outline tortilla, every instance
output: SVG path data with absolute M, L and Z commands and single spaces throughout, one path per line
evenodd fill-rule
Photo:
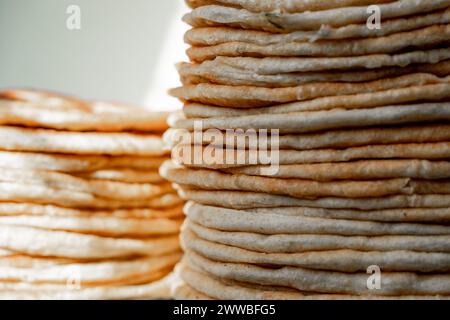
M 416 48 L 431 47 L 446 43 L 450 38 L 450 25 L 436 25 L 421 29 L 393 34 L 383 37 L 359 39 L 349 39 L 345 41 L 337 41 L 331 40 L 312 43 L 306 42 L 292 42 L 277 44 L 270 44 L 260 45 L 244 42 L 228 42 L 212 46 L 196 47 L 191 47 L 186 51 L 191 61 L 200 62 L 207 60 L 211 60 L 219 56 L 240 57 L 284 57 L 321 56 L 332 57 L 355 56 L 383 53 L 392 53 L 401 51 L 406 48 L 411 49 Z
M 5 100 L 0 100 L 0 125 L 13 125 L 73 131 L 89 131 L 110 132 L 133 131 L 159 132 L 163 131 L 167 128 L 166 119 L 168 114 L 163 112 L 159 113 L 146 111 L 138 108 L 132 109 L 128 107 L 123 108 L 115 106 L 113 111 L 106 105 L 93 105 L 92 109 L 88 112 L 79 110 L 60 110 L 53 108 L 46 108 L 36 103 Z
M 192 186 L 202 189 L 213 190 L 223 190 L 246 191 L 262 192 L 270 194 L 274 194 L 287 195 L 300 198 L 314 198 L 330 196 L 349 198 L 356 198 L 379 197 L 397 194 L 450 194 L 450 180 L 429 181 L 406 179 L 393 179 L 358 181 L 337 181 L 325 182 L 296 179 L 283 179 L 255 176 L 249 176 L 242 174 L 231 174 L 221 173 L 213 170 L 189 169 L 181 167 L 177 167 L 170 162 L 166 162 L 161 168 L 161 174 L 167 179 L 175 183 Z
M 448 299 L 448 297 L 438 296 L 394 296 L 390 297 L 384 296 L 363 296 L 336 294 L 317 294 L 292 290 L 285 288 L 277 290 L 270 286 L 258 286 L 240 282 L 223 279 L 219 279 L 206 273 L 184 265 L 180 273 L 182 277 L 187 283 L 182 282 L 177 289 L 181 297 L 177 297 L 179 300 L 192 295 L 201 297 L 207 294 L 215 299 L 230 300 L 380 300 L 390 299 L 401 300 L 421 300 L 426 299 L 430 300 L 441 299 Z
M 347 95 L 371 92 L 429 84 L 448 84 L 450 81 L 450 76 L 445 78 L 440 78 L 430 74 L 410 74 L 394 78 L 390 78 L 362 83 L 317 83 L 307 84 L 295 87 L 281 88 L 267 88 L 240 86 L 242 87 L 207 84 L 190 85 L 170 90 L 171 95 L 186 101 L 198 102 L 226 107 L 241 108 L 266 107 L 276 104 L 308 100 L 321 97 Z
M 77 290 L 67 289 L 67 285 L 57 285 L 25 284 L 7 283 L 0 287 L 0 299 L 41 300 L 45 300 L 49 299 L 54 300 L 112 300 L 135 299 L 158 299 L 170 297 L 170 291 L 171 275 L 166 276 L 167 272 L 156 272 L 154 278 L 158 280 L 152 283 L 129 286 L 111 286 L 109 285 L 84 288 Z
M 247 211 L 222 208 L 196 204 L 190 204 L 185 207 L 185 212 L 189 219 L 202 226 L 209 228 L 225 231 L 234 231 L 258 233 L 270 235 L 285 234 L 299 234 L 357 236 L 375 236 L 398 235 L 450 235 L 450 226 L 405 223 L 388 223 L 332 219 L 317 218 L 313 218 L 301 216 L 292 216 L 272 214 L 270 213 L 264 214 L 264 219 L 261 219 L 261 214 Z
M 229 279 L 244 282 L 248 282 L 272 286 L 284 286 L 302 291 L 321 293 L 335 293 L 355 295 L 379 295 L 384 296 L 413 295 L 449 295 L 450 291 L 450 276 L 446 274 L 425 275 L 413 273 L 406 273 L 400 272 L 392 273 L 384 272 L 381 289 L 377 290 L 370 290 L 367 286 L 368 275 L 365 273 L 350 274 L 346 273 L 301 269 L 303 268 L 286 267 L 278 269 L 269 269 L 246 264 L 224 263 L 218 263 L 190 252 L 187 256 L 189 262 L 201 269 L 217 277 Z
M 88 155 L 110 155 L 121 156 L 125 155 L 140 156 L 162 156 L 167 153 L 163 148 L 163 144 L 160 137 L 155 135 L 143 135 L 124 133 L 91 133 L 65 132 L 50 130 L 10 127 L 0 126 L 0 149 L 12 151 L 26 151 L 50 153 L 66 153 Z
M 339 163 L 306 164 L 296 165 L 281 165 L 275 174 L 267 175 L 267 167 L 261 166 L 253 166 L 226 170 L 228 173 L 261 176 L 267 176 L 281 178 L 309 179 L 317 181 L 350 180 L 364 180 L 379 179 L 402 178 L 425 179 L 441 179 L 450 178 L 450 162 L 444 161 L 410 160 L 362 160 L 362 161 Z
M 354 57 L 296 58 L 283 57 L 281 58 L 271 57 L 267 58 L 237 57 L 217 57 L 214 61 L 219 64 L 224 64 L 231 67 L 262 75 L 274 75 L 297 72 L 306 72 L 357 69 L 359 68 L 374 69 L 385 67 L 406 67 L 413 64 L 433 64 L 450 59 L 450 49 L 432 49 L 424 51 L 413 51 L 391 55 L 385 54 L 377 54 L 364 56 Z
M 375 29 L 368 29 L 366 23 L 348 25 L 340 27 L 334 28 L 328 25 L 323 25 L 319 30 L 309 31 L 299 31 L 279 34 L 275 33 L 233 28 L 216 27 L 194 28 L 186 32 L 185 37 L 185 42 L 193 46 L 210 46 L 232 41 L 243 42 L 264 45 L 280 43 L 309 41 L 312 42 L 324 39 L 334 40 L 352 38 L 362 38 L 379 37 L 401 32 L 423 28 L 435 25 L 445 24 L 450 22 L 450 9 L 440 10 L 422 15 L 416 15 L 411 17 L 383 20 L 383 28 Z
M 255 12 L 270 12 L 274 11 L 287 12 L 291 12 L 314 11 L 352 6 L 359 6 L 391 2 L 394 0 L 378 0 L 374 1 L 362 0 L 335 0 L 326 2 L 313 0 L 306 0 L 294 2 L 280 2 L 272 0 L 265 0 L 256 2 L 245 0 L 186 0 L 187 4 L 192 8 L 195 8 L 207 5 L 216 4 L 218 3 L 225 6 L 239 7 Z
M 421 125 L 411 126 L 381 127 L 346 130 L 333 130 L 317 133 L 290 135 L 282 135 L 278 137 L 278 141 L 276 145 L 282 150 L 308 150 L 328 148 L 345 148 L 363 146 L 386 144 L 400 144 L 437 142 L 450 141 L 450 125 L 440 124 Z M 175 146 L 183 146 L 183 141 L 179 138 L 184 136 L 197 144 L 214 146 L 217 148 L 231 149 L 236 148 L 236 139 L 243 136 L 239 133 L 223 132 L 216 132 L 213 136 L 205 132 L 201 137 L 194 140 L 194 133 L 187 133 L 179 129 L 172 128 L 167 131 L 164 136 L 164 141 L 174 149 Z M 275 141 L 269 135 L 265 145 L 258 135 L 248 135 L 260 145 L 270 147 L 271 143 Z M 249 140 L 245 139 L 239 147 L 249 149 L 251 148 Z
M 176 253 L 167 256 L 144 258 L 128 261 L 101 262 L 63 265 L 34 269 L 0 267 L 0 279 L 4 281 L 21 281 L 31 283 L 65 284 L 69 279 L 73 278 L 75 273 L 79 274 L 80 285 L 84 286 L 107 285 L 130 285 L 143 283 L 154 279 L 154 273 L 160 270 L 172 267 L 180 258 L 182 254 Z
M 323 198 L 311 200 L 263 193 L 236 191 L 224 191 L 198 190 L 190 188 L 186 186 L 179 186 L 178 193 L 184 200 L 193 201 L 206 205 L 237 209 L 270 208 L 281 207 L 305 207 L 318 208 L 341 209 L 376 210 L 407 208 L 448 208 L 450 205 L 450 198 L 446 195 L 434 195 L 394 196 L 378 198 L 353 199 L 345 198 Z
M 106 169 L 125 169 L 148 170 L 153 170 L 158 169 L 161 164 L 169 158 L 167 157 L 144 157 L 100 156 L 50 154 L 26 152 L 16 152 L 0 151 L 0 167 L 21 169 L 26 168 L 36 170 L 54 171 L 71 173 L 91 171 Z
M 318 29 L 323 25 L 328 25 L 334 27 L 345 26 L 351 24 L 366 22 L 371 14 L 367 12 L 367 6 L 341 8 L 310 12 L 294 13 L 290 14 L 286 13 L 268 12 L 255 13 L 242 9 L 214 5 L 198 7 L 191 12 L 184 16 L 183 20 L 194 27 L 217 26 L 223 25 L 228 26 L 276 32 L 285 32 L 301 30 L 314 30 Z M 379 5 L 382 17 L 388 19 L 403 17 L 417 14 L 421 14 L 445 8 L 449 6 L 450 2 L 443 0 L 436 0 L 431 3 L 418 0 L 400 0 L 393 2 Z
M 266 75 L 236 68 L 213 61 L 205 61 L 199 64 L 195 64 L 181 63 L 177 65 L 179 74 L 184 85 L 193 85 L 201 83 L 209 83 L 226 85 L 245 86 L 253 86 L 273 88 L 276 87 L 293 87 L 308 83 L 321 82 L 364 82 L 377 80 L 392 77 L 396 77 L 412 73 L 427 73 L 442 77 L 447 76 L 450 72 L 450 62 L 446 60 L 435 64 L 420 64 L 410 65 L 406 67 L 392 67 L 373 69 L 361 69 L 336 72 L 330 72 L 324 71 L 320 72 L 303 72 Z
M 94 180 L 90 180 L 79 178 L 66 174 L 46 171 L 13 169 L 9 168 L 3 168 L 0 178 L 0 183 L 6 183 L 27 184 L 33 186 L 52 189 L 58 189 L 64 192 L 68 192 L 72 191 L 90 194 L 101 197 L 122 200 L 130 200 L 135 199 L 139 200 L 146 199 L 150 199 L 172 191 L 170 184 L 164 183 L 159 185 L 126 183 L 109 181 Z
M 369 251 L 376 251 L 380 252 L 391 251 L 435 252 L 450 253 L 450 236 L 375 236 L 368 237 L 364 236 L 315 235 L 303 234 L 286 234 L 266 235 L 258 233 L 222 231 L 204 227 L 192 221 L 187 220 L 184 225 L 183 229 L 196 234 L 200 239 L 233 247 L 240 248 L 256 252 L 267 253 L 283 253 L 320 252 L 346 249 L 364 252 Z
M 284 114 L 268 115 L 257 115 L 223 118 L 197 119 L 177 119 L 172 123 L 173 127 L 185 129 L 193 131 L 196 124 L 201 124 L 203 130 L 214 129 L 224 130 L 233 128 L 237 128 L 245 130 L 251 129 L 255 130 L 264 129 L 268 129 L 279 130 L 280 134 L 299 133 L 306 133 L 336 129 L 355 128 L 386 125 L 415 124 L 419 122 L 444 121 L 450 120 L 450 103 L 443 102 L 441 103 L 430 103 L 406 105 L 388 106 L 366 109 L 360 109 L 348 110 L 336 109 L 328 111 L 304 112 L 296 112 Z
M 98 218 L 102 217 L 111 218 L 134 219 L 174 219 L 182 217 L 182 206 L 178 205 L 160 210 L 147 208 L 141 209 L 129 209 L 105 211 L 92 210 L 72 209 L 48 205 L 26 203 L 0 202 L 0 217 L 17 216 L 53 217 L 72 218 Z
M 188 104 L 184 107 L 183 112 L 188 118 L 234 117 L 239 116 L 283 114 L 297 112 L 303 112 L 320 111 L 338 109 L 347 109 L 345 110 L 370 108 L 401 104 L 412 103 L 419 101 L 446 101 L 450 96 L 450 84 L 431 84 L 429 85 L 417 86 L 351 95 L 335 96 L 318 98 L 306 101 L 288 103 L 269 107 L 244 109 L 207 106 L 196 103 Z
M 145 184 L 161 184 L 165 180 L 159 175 L 157 170 L 149 171 L 129 169 L 108 169 L 104 170 L 101 170 L 86 172 L 79 173 L 74 176 L 89 180 L 99 180 L 117 182 L 130 183 L 134 184 L 138 183 Z
M 178 236 L 173 236 L 143 240 L 133 239 L 120 239 L 108 238 L 91 235 L 85 235 L 59 231 L 49 231 L 26 227 L 0 225 L 0 248 L 34 256 L 67 258 L 84 260 L 122 258 L 137 256 L 158 256 L 178 251 L 179 249 Z
M 141 237 L 160 236 L 174 234 L 178 234 L 182 220 L 160 219 L 138 219 L 106 217 L 52 217 L 40 216 L 42 217 L 21 215 L 22 216 L 0 217 L 0 224 L 5 225 L 31 227 L 48 230 L 66 231 L 87 234 L 91 234 L 110 237 L 133 237 L 131 238 Z

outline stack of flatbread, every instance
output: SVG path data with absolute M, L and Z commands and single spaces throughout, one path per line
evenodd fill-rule
M 186 252 L 185 261 L 178 267 L 181 278 L 174 291 L 177 298 L 247 299 L 385 299 L 450 298 L 450 132 L 450 0 L 356 0 L 312 1 L 188 0 L 192 10 L 183 19 L 193 27 L 185 37 L 191 62 L 178 65 L 183 85 L 170 92 L 185 103 L 182 114 L 173 117 L 167 139 L 174 147 L 173 160 L 162 167 L 161 174 L 178 185 L 180 196 L 189 201 L 184 210 L 188 218 L 182 229 L 182 244 Z M 249 131 L 258 132 L 279 130 L 279 139 L 258 137 L 258 143 L 248 142 L 236 149 L 235 142 Z M 258 154 L 269 145 L 278 147 L 270 164 L 259 159 Z M 372 12 L 381 12 L 381 28 L 371 25 Z
M 106 299 L 165 298 L 170 294 L 167 276 L 181 257 L 178 236 L 183 217 L 181 201 L 169 182 L 165 182 L 158 173 L 159 166 L 169 157 L 163 149 L 162 134 L 166 127 L 166 114 L 149 112 L 138 108 L 98 102 L 90 103 L 62 96 L 34 91 L 17 91 L 0 92 L 0 299 Z

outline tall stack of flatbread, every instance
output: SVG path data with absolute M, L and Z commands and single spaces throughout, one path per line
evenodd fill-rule
M 189 201 L 184 210 L 188 218 L 182 230 L 182 244 L 187 254 L 179 269 L 181 280 L 174 289 L 176 298 L 249 299 L 384 299 L 450 298 L 450 48 L 450 0 L 355 0 L 311 1 L 188 0 L 192 10 L 183 19 L 193 27 L 185 36 L 191 62 L 178 65 L 183 85 L 170 92 L 185 103 L 182 114 L 173 117 L 167 138 L 177 150 L 161 170 L 162 175 L 177 184 L 182 197 Z M 247 130 L 279 130 L 279 141 L 261 139 L 236 150 L 234 142 Z M 269 170 L 268 162 L 254 162 L 262 147 L 279 143 L 276 171 Z M 224 161 L 191 161 L 190 152 L 199 159 L 206 154 L 215 159 L 222 157 Z M 246 160 L 232 163 L 223 153 L 235 150 L 234 159 Z M 371 20 L 378 9 L 381 14 L 381 28 Z M 189 131 L 191 140 L 183 138 Z M 204 133 L 192 132 L 199 127 Z
M 34 91 L 16 91 L 0 92 L 0 299 L 133 299 L 164 298 L 169 296 L 168 275 L 181 256 L 178 235 L 183 218 L 181 201 L 170 184 L 158 174 L 159 166 L 170 157 L 164 149 L 161 134 L 166 128 L 166 114 L 149 112 L 138 108 L 99 102 L 90 103 L 62 96 Z

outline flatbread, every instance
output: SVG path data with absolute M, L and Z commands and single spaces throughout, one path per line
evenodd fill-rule
M 238 116 L 263 115 L 271 115 L 297 112 L 320 111 L 338 109 L 347 109 L 345 110 L 379 107 L 390 105 L 413 103 L 419 101 L 444 101 L 450 99 L 450 84 L 431 84 L 404 88 L 350 95 L 336 96 L 318 98 L 306 101 L 288 103 L 269 107 L 244 109 L 234 108 L 215 107 L 197 103 L 187 104 L 182 111 L 189 118 L 235 117 Z
M 72 218 L 76 217 L 85 218 L 98 218 L 102 217 L 111 218 L 134 219 L 174 219 L 182 217 L 182 205 L 178 205 L 160 210 L 147 208 L 141 209 L 130 209 L 106 211 L 73 209 L 48 205 L 26 203 L 4 202 L 0 202 L 0 217 L 17 216 L 53 217 Z
M 187 43 L 193 46 L 204 46 L 221 44 L 227 42 L 234 41 L 252 43 L 262 45 L 281 43 L 310 41 L 311 42 L 324 39 L 332 39 L 361 38 L 380 37 L 395 33 L 418 29 L 430 26 L 449 23 L 450 21 L 450 9 L 447 9 L 439 11 L 433 12 L 427 14 L 401 18 L 384 20 L 382 28 L 372 30 L 368 28 L 366 23 L 348 25 L 335 28 L 323 24 L 319 30 L 309 31 L 299 31 L 281 34 L 234 28 L 215 27 L 195 28 L 187 31 L 184 38 Z M 321 1 L 321 3 L 328 3 L 329 1 L 325 2 Z
M 179 249 L 178 236 L 171 236 L 144 240 L 132 239 L 120 239 L 108 238 L 91 235 L 85 235 L 59 231 L 49 231 L 26 227 L 0 225 L 0 248 L 34 256 L 67 258 L 87 260 L 91 260 L 134 257 L 138 255 L 158 256 L 178 251 Z
M 199 64 L 181 63 L 177 65 L 179 74 L 184 85 L 190 85 L 202 83 L 210 83 L 226 85 L 245 86 L 253 86 L 273 88 L 274 87 L 291 87 L 314 82 L 364 82 L 377 80 L 392 77 L 396 77 L 412 73 L 427 73 L 442 77 L 450 74 L 450 61 L 446 60 L 435 64 L 421 64 L 411 65 L 404 67 L 392 67 L 373 69 L 365 69 L 351 70 L 336 72 L 303 72 L 266 75 L 236 68 L 213 61 L 205 61 Z
M 181 203 L 181 201 L 174 193 L 167 193 L 151 198 L 129 200 L 99 197 L 92 194 L 80 191 L 73 191 L 62 189 L 30 184 L 26 182 L 21 183 L 13 182 L 0 182 L 0 200 L 3 202 L 20 202 L 42 204 L 47 204 L 65 207 L 105 209 L 119 209 L 150 208 L 154 209 L 172 207 Z
M 138 219 L 107 217 L 62 217 L 30 216 L 22 215 L 20 216 L 0 217 L 0 224 L 5 225 L 30 227 L 48 230 L 66 231 L 87 234 L 91 234 L 110 237 L 141 237 L 160 236 L 174 234 L 178 233 L 181 225 L 182 219 L 177 220 L 158 218 L 160 219 Z
M 269 58 L 235 57 L 218 57 L 214 60 L 219 64 L 224 64 L 229 66 L 258 74 L 269 75 L 274 75 L 287 73 L 300 72 L 328 71 L 335 70 L 343 70 L 363 68 L 370 69 L 375 69 L 385 67 L 406 67 L 413 64 L 432 64 L 450 59 L 450 49 L 433 49 L 424 51 L 413 51 L 391 55 L 383 54 L 378 54 L 355 57 L 337 57 L 315 58 L 290 58 L 286 57 L 276 58 L 275 57 Z
M 266 107 L 277 104 L 308 100 L 322 97 L 347 95 L 387 90 L 397 88 L 402 88 L 420 85 L 441 83 L 447 85 L 450 81 L 450 77 L 440 78 L 430 74 L 410 74 L 394 78 L 390 78 L 363 83 L 317 83 L 307 84 L 295 87 L 281 88 L 268 88 L 240 86 L 228 86 L 208 84 L 189 85 L 170 90 L 171 95 L 186 101 L 198 102 L 226 107 L 241 108 Z
M 65 132 L 52 130 L 36 129 L 0 126 L 0 149 L 12 151 L 25 151 L 51 153 L 64 153 L 88 155 L 141 156 L 163 156 L 166 152 L 160 137 L 155 135 L 143 135 L 124 133 L 91 133 Z
M 392 2 L 394 0 L 378 0 L 374 1 L 362 0 L 335 0 L 326 2 L 314 0 L 306 0 L 290 2 L 282 2 L 271 0 L 256 1 L 242 0 L 186 0 L 187 4 L 192 8 L 195 8 L 207 5 L 216 4 L 220 4 L 225 6 L 238 7 L 246 9 L 255 12 L 273 12 L 271 11 L 291 12 L 314 11 L 351 6 L 359 6 Z
M 302 291 L 321 293 L 337 293 L 355 295 L 379 295 L 383 296 L 414 295 L 449 295 L 450 291 L 450 276 L 446 274 L 423 275 L 421 274 L 397 272 L 393 273 L 384 272 L 382 278 L 383 279 L 381 289 L 377 290 L 371 290 L 367 288 L 367 281 L 369 277 L 366 273 L 359 273 L 353 274 L 334 272 L 310 270 L 300 268 L 286 267 L 278 269 L 269 269 L 245 264 L 223 263 L 218 263 L 191 252 L 187 256 L 188 261 L 197 267 L 219 278 L 224 278 L 244 282 L 273 286 L 283 286 L 293 288 Z
M 113 261 L 89 263 L 84 263 L 44 267 L 37 269 L 14 268 L 8 267 L 0 267 L 0 279 L 4 281 L 21 281 L 31 283 L 65 284 L 68 280 L 73 278 L 75 273 L 79 274 L 80 285 L 84 286 L 107 285 L 129 285 L 138 284 L 154 280 L 154 272 L 168 268 L 173 267 L 181 257 L 181 254 L 177 253 L 159 257 L 142 258 L 128 261 Z
M 0 151 L 0 167 L 21 169 L 26 168 L 33 170 L 40 170 L 64 172 L 71 173 L 91 171 L 106 169 L 125 169 L 148 170 L 153 170 L 158 169 L 161 164 L 169 158 L 167 157 L 143 157 L 101 156 L 75 155 L 50 154 L 27 152 L 16 152 Z
M 193 251 L 201 255 L 214 261 L 251 264 L 256 265 L 272 265 L 278 267 L 292 266 L 306 268 L 316 270 L 327 270 L 345 272 L 365 272 L 369 266 L 376 265 L 385 271 L 398 271 L 429 272 L 444 273 L 450 270 L 450 253 L 432 253 L 408 251 L 387 251 L 381 252 L 373 251 L 365 252 L 345 249 L 329 251 L 293 253 L 262 253 L 216 243 L 200 239 L 193 233 L 185 229 L 181 235 L 181 239 L 183 246 L 188 252 Z
M 252 285 L 245 283 L 223 279 L 219 279 L 211 275 L 188 266 L 183 266 L 181 273 L 182 278 L 186 281 L 178 285 L 176 292 L 179 292 L 180 298 L 194 296 L 206 296 L 207 294 L 215 299 L 228 300 L 386 300 L 390 299 L 399 300 L 425 300 L 448 299 L 448 297 L 438 296 L 394 296 L 390 297 L 384 296 L 363 296 L 336 294 L 318 294 L 296 291 L 288 288 L 276 289 L 270 286 L 262 286 Z
M 447 195 L 399 196 L 394 196 L 379 198 L 353 199 L 345 198 L 323 198 L 311 200 L 307 199 L 301 199 L 285 196 L 253 192 L 233 191 L 224 191 L 198 190 L 190 188 L 187 186 L 179 186 L 178 194 L 185 200 L 192 201 L 206 205 L 239 209 L 267 208 L 284 207 L 304 207 L 319 208 L 342 209 L 376 210 L 406 208 L 448 208 L 450 205 L 450 200 Z
M 425 181 L 399 178 L 395 179 L 372 180 L 364 181 L 337 181 L 325 182 L 296 179 L 283 179 L 255 176 L 249 176 L 242 174 L 231 174 L 221 173 L 213 170 L 191 169 L 175 166 L 172 162 L 167 162 L 161 168 L 161 174 L 167 179 L 178 184 L 186 185 L 208 190 L 225 190 L 261 192 L 271 194 L 287 195 L 300 198 L 314 198 L 330 196 L 348 198 L 356 198 L 379 197 L 397 194 L 450 194 L 450 180 Z
M 338 27 L 356 23 L 366 22 L 371 15 L 367 11 L 367 6 L 340 8 L 313 12 L 293 13 L 294 14 L 272 12 L 266 13 L 255 13 L 242 9 L 214 5 L 198 7 L 191 12 L 184 16 L 183 20 L 187 23 L 195 27 L 216 26 L 222 25 L 236 27 L 277 32 L 285 32 L 301 30 L 314 30 L 318 29 L 323 25 L 329 25 L 334 27 Z M 449 1 L 443 0 L 436 0 L 431 3 L 418 0 L 401 0 L 390 3 L 379 5 L 382 17 L 388 19 L 403 17 L 417 14 L 421 14 L 445 8 L 450 5 Z
M 52 189 L 58 189 L 64 192 L 68 192 L 72 191 L 90 194 L 94 196 L 119 200 L 134 200 L 151 199 L 166 193 L 170 193 L 173 190 L 169 183 L 155 184 L 139 184 L 97 180 L 91 180 L 79 178 L 66 174 L 46 171 L 13 169 L 9 168 L 2 168 L 2 174 L 0 177 L 0 184 L 5 183 L 26 184 L 37 187 Z
M 277 44 L 270 44 L 260 45 L 244 42 L 229 42 L 212 46 L 196 47 L 191 47 L 186 51 L 191 61 L 200 62 L 207 60 L 211 60 L 219 56 L 240 57 L 284 57 L 321 56 L 332 57 L 355 56 L 383 53 L 391 53 L 398 52 L 406 48 L 413 50 L 415 48 L 431 47 L 448 42 L 450 38 L 450 25 L 436 25 L 420 29 L 392 34 L 384 37 L 357 39 L 349 39 L 345 41 L 337 41 L 331 40 L 312 43 L 306 42 L 293 42 Z
M 450 162 L 444 161 L 410 160 L 362 160 L 362 161 L 339 163 L 306 164 L 296 165 L 281 165 L 275 174 L 268 175 L 267 172 L 268 167 L 260 166 L 255 166 L 240 168 L 234 168 L 225 171 L 229 173 L 262 176 L 268 176 L 280 178 L 310 179 L 317 181 L 350 180 L 365 180 L 378 179 L 401 178 L 426 179 L 441 179 L 450 178 Z
M 436 252 L 450 253 L 450 236 L 375 236 L 368 237 L 364 236 L 315 235 L 303 234 L 294 235 L 290 234 L 266 235 L 258 233 L 223 231 L 204 227 L 192 221 L 187 220 L 183 229 L 194 233 L 201 239 L 211 242 L 262 253 L 285 253 L 318 252 L 347 249 L 348 250 L 355 250 L 363 252 L 370 251 L 376 251 L 380 252 L 393 251 Z
M 166 120 L 168 113 L 161 112 L 159 113 L 147 111 L 143 109 L 105 105 L 105 104 L 92 105 L 89 111 L 68 109 L 61 110 L 50 107 L 46 108 L 37 103 L 16 101 L 0 99 L 0 125 L 14 125 L 73 131 L 89 131 L 110 132 L 133 131 L 159 132 L 164 131 L 167 127 Z
M 325 132 L 294 135 L 280 135 L 277 144 L 280 150 L 308 150 L 328 148 L 344 148 L 373 145 L 388 144 L 399 144 L 437 142 L 450 141 L 450 125 L 442 124 L 424 124 L 413 126 L 382 127 L 374 128 L 366 128 L 347 130 L 330 130 Z M 236 147 L 236 139 L 243 136 L 237 133 L 217 132 L 213 135 L 205 131 L 201 136 L 200 140 L 198 136 L 194 141 L 194 132 L 187 133 L 183 130 L 172 128 L 167 131 L 164 136 L 164 141 L 173 148 L 176 146 L 186 144 L 180 137 L 185 137 L 194 144 L 208 145 L 227 149 Z M 256 141 L 258 146 L 261 145 L 270 147 L 270 143 L 275 142 L 273 138 L 268 135 L 266 144 L 256 135 L 247 135 Z M 241 147 L 251 149 L 249 140 L 246 138 Z
M 156 272 L 154 277 L 156 281 L 146 284 L 127 286 L 112 286 L 108 285 L 85 288 L 78 290 L 67 289 L 67 285 L 59 285 L 55 284 L 49 285 L 42 284 L 6 283 L 0 286 L 0 299 L 29 300 L 112 300 L 135 299 L 155 299 L 170 298 L 170 285 L 172 281 L 172 274 L 167 275 L 165 270 L 160 272 Z
M 224 130 L 233 128 L 237 128 L 245 130 L 252 129 L 256 130 L 263 129 L 271 129 L 278 130 L 281 134 L 314 132 L 334 129 L 355 128 L 368 127 L 372 126 L 410 124 L 419 122 L 442 121 L 446 121 L 450 120 L 450 103 L 443 102 L 441 103 L 430 103 L 406 105 L 389 106 L 366 109 L 343 110 L 337 109 L 328 111 L 304 112 L 270 115 L 272 116 L 263 115 L 243 116 L 226 118 L 196 119 L 174 119 L 172 126 L 193 131 L 196 124 L 201 124 L 203 130 L 214 129 Z
M 261 214 L 247 211 L 230 209 L 194 204 L 186 205 L 185 212 L 190 220 L 205 227 L 225 231 L 234 231 L 258 233 L 271 235 L 286 234 L 310 234 L 354 236 L 374 236 L 397 235 L 450 235 L 450 226 L 405 223 L 388 223 L 361 221 L 315 218 L 300 216 L 292 216 L 272 214 L 270 213 L 264 214 L 264 219 L 261 219 Z
M 331 219 L 358 220 L 365 221 L 392 222 L 421 222 L 439 224 L 443 223 L 446 224 L 450 219 L 450 208 L 404 208 L 396 209 L 374 210 L 352 210 L 332 209 L 320 208 L 298 207 L 281 207 L 279 208 L 270 208 L 248 209 L 248 211 L 262 214 L 267 213 L 273 213 L 292 216 L 298 216 L 313 217 Z
M 99 180 L 119 182 L 130 183 L 135 183 L 160 184 L 165 181 L 159 174 L 157 170 L 149 171 L 144 170 L 124 169 L 106 169 L 104 170 L 99 170 L 79 173 L 74 175 L 77 177 L 90 180 Z
M 222 169 L 264 164 L 268 163 L 273 166 L 273 170 L 269 172 L 275 176 L 280 165 L 316 164 L 327 163 L 338 163 L 358 160 L 379 159 L 401 159 L 444 160 L 449 158 L 450 152 L 449 148 L 450 144 L 446 142 L 438 142 L 436 143 L 422 143 L 375 145 L 362 146 L 343 149 L 291 150 L 277 150 L 276 147 L 268 148 L 262 155 L 257 153 L 254 149 L 245 150 L 223 149 L 222 148 L 195 146 L 194 147 L 182 145 L 176 146 L 173 151 L 173 162 L 195 168 Z M 262 157 L 263 154 L 266 158 Z

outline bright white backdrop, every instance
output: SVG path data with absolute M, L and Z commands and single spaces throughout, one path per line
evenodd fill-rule
M 181 107 L 180 102 L 168 96 L 166 92 L 169 88 L 180 85 L 174 65 L 177 61 L 185 60 L 185 46 L 183 42 L 183 33 L 188 27 L 181 22 L 181 17 L 187 10 L 183 0 L 5 0 L 0 0 L 0 88 L 17 87 L 31 87 L 59 91 L 91 99 L 103 99 L 141 105 L 150 108 L 161 110 L 171 110 Z M 69 16 L 66 12 L 69 5 L 78 5 L 81 10 L 81 30 L 69 30 L 65 24 Z

